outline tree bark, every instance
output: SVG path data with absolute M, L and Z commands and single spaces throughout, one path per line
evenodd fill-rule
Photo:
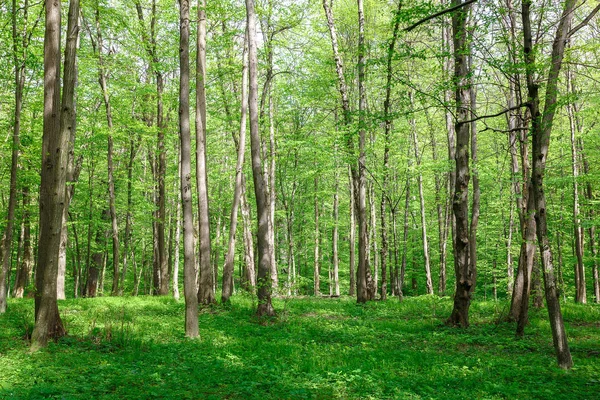
M 115 201 L 114 167 L 113 158 L 113 125 L 112 110 L 107 80 L 108 73 L 104 61 L 103 46 L 103 38 L 100 23 L 100 14 L 98 4 L 96 4 L 95 17 L 98 64 L 98 80 L 100 87 L 105 108 L 108 132 L 107 147 L 107 162 L 108 184 L 109 210 L 111 225 L 112 251 L 113 259 L 113 279 L 111 295 L 116 297 L 119 293 L 120 254 L 119 253 L 119 233 L 117 221 Z
M 198 198 L 198 208 L 199 240 L 200 245 L 199 256 L 199 281 L 198 300 L 199 304 L 208 305 L 216 302 L 215 294 L 213 288 L 213 271 L 211 267 L 211 252 L 207 173 L 206 150 L 206 93 L 205 89 L 206 75 L 206 0 L 199 0 L 197 16 L 198 20 L 197 49 L 196 76 L 196 114 L 195 118 L 196 126 L 196 174 Z
M 257 209 L 258 235 L 258 277 L 257 281 L 258 291 L 258 301 L 257 316 L 271 316 L 276 314 L 271 302 L 272 283 L 270 274 L 272 262 L 269 244 L 269 211 L 267 195 L 267 190 L 262 173 L 263 171 L 260 150 L 260 142 L 258 122 L 258 73 L 256 31 L 256 17 L 254 7 L 254 0 L 245 0 L 247 16 L 248 32 L 249 83 L 249 96 L 248 100 L 250 125 L 252 168 Z
M 61 103 L 60 68 L 61 2 L 47 2 L 46 7 L 46 15 L 44 49 L 44 106 L 41 183 L 40 188 L 40 230 L 36 279 L 35 314 L 35 325 L 32 335 L 32 351 L 47 346 L 48 340 L 63 336 L 66 332 L 60 317 L 57 302 L 57 283 L 58 263 L 63 211 L 66 201 L 66 171 L 68 156 L 69 132 L 75 122 L 74 105 L 74 93 L 76 76 L 76 39 L 78 30 L 79 0 L 70 0 L 68 30 L 69 34 L 67 40 L 64 71 L 64 90 Z
M 523 0 L 522 5 L 522 10 L 524 41 L 524 49 L 527 79 L 528 97 L 528 106 L 532 119 L 532 130 L 533 142 L 532 153 L 533 165 L 531 179 L 536 211 L 535 215 L 538 241 L 542 262 L 545 285 L 546 300 L 559 368 L 569 369 L 573 364 L 568 344 L 557 291 L 550 247 L 547 230 L 546 202 L 543 181 L 553 120 L 556 110 L 558 86 L 558 78 L 560 71 L 566 42 L 573 16 L 576 0 L 566 0 L 563 11 L 552 47 L 552 63 L 548 75 L 544 108 L 544 112 L 540 113 L 539 102 L 539 87 L 534 78 L 535 60 L 533 50 L 530 17 L 530 10 L 531 0 Z
M 248 72 L 247 52 L 246 37 L 242 58 L 243 63 L 242 74 L 241 97 L 241 107 L 240 120 L 239 139 L 237 142 L 237 157 L 234 193 L 230 216 L 230 220 L 228 246 L 223 273 L 222 303 L 227 303 L 233 291 L 233 282 L 235 247 L 235 239 L 237 227 L 238 211 L 242 189 L 243 168 L 245 151 L 247 110 L 247 94 Z
M 30 201 L 29 186 L 25 186 L 22 191 L 23 205 L 22 241 L 23 253 L 19 270 L 14 286 L 14 298 L 23 298 L 25 291 L 25 289 L 28 285 L 31 278 L 34 262 L 34 257 L 33 248 L 31 242 L 31 214 L 29 209 L 30 205 Z
M 349 241 L 349 270 L 350 276 L 349 278 L 350 282 L 349 295 L 354 296 L 356 292 L 356 219 L 355 212 L 356 208 L 355 203 L 355 193 L 351 169 L 352 168 L 348 168 L 349 174 L 350 210 L 350 218 Z
M 574 232 L 576 261 L 574 274 L 576 291 L 575 302 L 583 304 L 587 303 L 586 283 L 585 274 L 583 242 L 584 232 L 580 218 L 579 189 L 578 181 L 579 173 L 579 163 L 577 151 L 577 136 L 581 134 L 580 129 L 580 125 L 576 120 L 578 112 L 577 105 L 569 102 L 566 107 L 569 120 L 571 147 L 572 184 L 573 192 L 573 226 Z M 575 87 L 573 73 L 569 67 L 566 71 L 567 83 L 567 90 L 573 94 L 575 93 Z
M 470 174 L 469 163 L 469 151 L 470 127 L 468 122 L 469 116 L 469 94 L 468 81 L 469 69 L 468 60 L 469 46 L 467 42 L 467 34 L 466 23 L 468 6 L 455 11 L 452 17 L 452 32 L 454 47 L 454 66 L 456 119 L 455 123 L 456 141 L 456 172 L 453 203 L 453 209 L 456 226 L 454 245 L 454 258 L 456 281 L 456 286 L 453 309 L 447 323 L 464 327 L 469 327 L 469 310 L 471 299 L 472 289 L 475 284 L 475 272 L 472 268 L 469 255 L 470 251 L 469 219 L 468 200 Z M 462 4 L 462 0 L 453 0 L 451 5 L 456 6 Z
M 193 217 L 192 192 L 191 157 L 191 140 L 189 106 L 190 89 L 189 56 L 190 18 L 189 7 L 189 0 L 180 0 L 180 36 L 179 51 L 180 73 L 179 102 L 179 126 L 181 157 L 180 187 L 183 216 L 184 258 L 184 286 L 185 308 L 185 333 L 186 337 L 194 338 L 199 336 L 198 319 L 198 302 L 196 284 L 195 255 Z
M 417 182 L 419 194 L 420 207 L 421 227 L 423 246 L 424 265 L 426 281 L 426 290 L 427 294 L 433 294 L 433 286 L 431 273 L 429 249 L 427 234 L 427 229 L 425 204 L 422 173 L 420 169 L 421 167 L 421 155 L 419 149 L 416 120 L 413 114 L 410 121 L 414 155 L 417 168 Z M 409 94 L 411 104 L 411 108 L 414 110 L 414 102 L 412 90 Z
M 320 241 L 319 222 L 319 212 L 318 189 L 318 179 L 315 173 L 314 180 L 314 198 L 313 196 L 314 204 L 314 220 L 315 224 L 314 237 L 314 257 L 313 272 L 314 292 L 314 296 L 321 296 L 320 287 L 320 249 L 319 245 Z M 315 163 L 315 169 L 316 167 L 316 161 Z
M 340 297 L 339 274 L 339 259 L 338 250 L 339 232 L 338 228 L 339 220 L 339 196 L 338 192 L 339 186 L 337 169 L 336 165 L 335 176 L 335 189 L 333 203 L 333 213 L 334 223 L 332 237 L 332 261 L 333 265 L 332 278 L 330 284 L 334 289 L 330 288 L 330 294 L 337 296 L 335 297 Z

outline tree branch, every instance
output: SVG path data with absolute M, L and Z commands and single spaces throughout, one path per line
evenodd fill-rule
M 600 9 L 600 4 L 595 7 L 585 19 L 579 24 L 573 28 L 568 32 L 567 37 L 571 37 L 574 34 L 579 30 L 588 24 L 590 21 Z
M 464 124 L 469 123 L 477 121 L 483 119 L 497 117 L 502 115 L 508 112 L 519 109 L 527 104 L 519 104 L 519 105 L 508 108 L 501 111 L 495 114 L 493 114 L 478 116 L 469 120 L 463 121 Z
M 428 21 L 437 17 L 454 11 L 468 5 L 477 1 L 478 0 L 468 0 L 456 6 L 454 6 L 436 13 L 429 16 L 421 20 L 420 20 L 407 28 L 404 29 L 404 31 L 409 32 L 411 31 L 420 25 Z

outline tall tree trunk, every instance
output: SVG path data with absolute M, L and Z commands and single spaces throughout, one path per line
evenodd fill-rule
M 335 174 L 335 187 L 333 203 L 333 213 L 334 223 L 332 237 L 332 262 L 333 266 L 332 277 L 330 284 L 334 289 L 330 289 L 330 294 L 338 297 L 340 296 L 339 275 L 339 259 L 338 250 L 339 232 L 338 228 L 339 220 L 339 193 L 338 195 L 339 183 L 336 165 Z
M 175 222 L 176 226 L 175 231 L 175 242 L 173 267 L 172 276 L 172 284 L 173 296 L 175 300 L 180 300 L 179 281 L 180 251 L 181 245 L 181 228 L 182 224 L 181 211 L 181 201 L 177 201 Z M 181 178 L 181 145 L 179 145 L 178 154 L 178 177 Z M 181 184 L 181 179 L 180 179 L 176 186 L 177 191 L 181 192 L 180 186 Z M 188 66 L 189 64 L 189 36 L 188 38 L 187 44 L 188 46 Z M 186 15 L 189 20 L 189 10 Z M 189 100 L 189 92 L 188 94 L 188 102 Z M 189 118 L 189 111 L 188 113 L 188 120 Z M 189 76 L 188 78 L 188 84 L 189 82 Z
M 198 21 L 197 48 L 196 77 L 196 114 L 195 118 L 196 126 L 196 173 L 198 197 L 198 207 L 199 239 L 200 246 L 199 255 L 199 279 L 198 302 L 204 305 L 212 304 L 216 302 L 215 294 L 213 288 L 213 271 L 211 267 L 211 252 L 207 173 L 206 140 L 206 94 L 205 90 L 206 74 L 206 0 L 199 0 L 197 17 Z
M 417 182 L 419 194 L 420 207 L 421 227 L 423 246 L 424 265 L 426 281 L 426 290 L 427 294 L 433 294 L 433 286 L 431 273 L 429 249 L 427 234 L 427 229 L 425 205 L 423 186 L 423 181 L 421 169 L 421 155 L 419 149 L 416 120 L 413 114 L 410 121 L 414 155 L 418 172 L 417 173 Z M 414 110 L 414 102 L 412 90 L 409 94 L 411 104 L 411 108 Z
M 276 314 L 271 302 L 272 285 L 270 276 L 272 260 L 269 245 L 269 210 L 267 196 L 267 190 L 262 173 L 263 169 L 260 151 L 260 142 L 258 122 L 258 73 L 256 31 L 256 17 L 254 9 L 254 0 L 245 0 L 247 14 L 249 73 L 249 97 L 248 101 L 250 122 L 251 150 L 253 178 L 257 208 L 258 236 L 258 255 L 259 259 L 257 284 L 258 288 L 258 301 L 257 316 L 271 316 Z
M 468 6 L 464 6 L 452 14 L 452 32 L 454 47 L 454 66 L 456 119 L 455 123 L 456 141 L 456 171 L 453 204 L 453 209 L 456 226 L 454 245 L 454 258 L 456 281 L 453 310 L 447 324 L 469 327 L 469 310 L 471 299 L 472 289 L 475 284 L 475 272 L 472 268 L 469 255 L 470 249 L 468 200 L 470 173 L 469 166 L 469 155 L 470 127 L 468 122 L 469 116 L 469 97 L 468 79 L 469 71 L 468 60 L 469 46 L 467 42 L 467 34 L 466 23 Z M 461 6 L 462 0 L 452 0 L 452 6 Z
M 119 294 L 119 273 L 120 264 L 118 228 L 115 201 L 115 194 L 113 152 L 113 124 L 112 111 L 107 81 L 107 77 L 108 73 L 104 62 L 103 47 L 103 38 L 100 23 L 100 14 L 98 4 L 96 4 L 95 17 L 98 63 L 98 80 L 102 93 L 106 116 L 108 131 L 107 162 L 108 182 L 109 211 L 111 222 L 112 252 L 113 258 L 113 281 L 111 295 L 115 296 Z
M 138 136 L 137 145 L 132 138 L 130 139 L 129 152 L 129 157 L 127 167 L 127 204 L 125 228 L 125 236 L 123 242 L 124 247 L 123 267 L 121 274 L 120 273 L 121 279 L 120 288 L 122 293 L 124 289 L 126 274 L 127 276 L 127 270 L 131 237 L 132 235 L 132 199 L 133 187 L 132 189 L 133 181 L 133 163 L 134 163 L 137 150 L 136 149 L 139 145 L 140 138 Z
M 455 168 L 456 158 L 456 135 L 454 121 L 454 117 L 452 111 L 448 107 L 445 116 L 448 150 L 448 160 L 451 167 L 448 172 L 447 187 L 447 197 L 445 211 L 445 228 L 447 232 L 450 228 L 453 250 L 455 249 L 456 233 L 456 223 L 452 206 L 455 196 L 456 166 Z M 444 59 L 443 68 L 445 79 L 452 80 L 452 76 L 453 60 L 451 55 L 453 52 L 454 47 L 451 22 L 444 20 L 442 34 L 443 50 L 449 55 Z M 446 269 L 440 269 L 440 273 L 438 291 L 441 294 L 445 294 L 447 289 L 447 278 Z M 452 98 L 452 90 L 449 89 L 444 91 L 444 100 L 446 104 L 451 104 Z
M 7 308 L 7 304 L 8 288 L 9 284 L 8 279 L 11 266 L 11 262 L 13 235 L 13 230 L 17 198 L 17 176 L 20 139 L 21 114 L 23 102 L 23 92 L 25 80 L 25 61 L 20 59 L 18 54 L 17 33 L 17 23 L 16 19 L 17 13 L 16 0 L 12 1 L 12 29 L 13 53 L 15 80 L 15 103 L 14 120 L 12 140 L 11 165 L 9 195 L 9 202 L 7 215 L 6 228 L 1 242 L 2 248 L 0 252 L 1 257 L 0 278 L 0 314 L 5 313 Z M 27 23 L 27 2 L 24 9 L 25 11 L 25 27 Z M 26 51 L 25 47 L 22 52 Z
M 314 292 L 314 296 L 321 296 L 320 287 L 320 249 L 319 245 L 320 243 L 319 220 L 319 212 L 318 189 L 318 178 L 315 173 L 314 180 L 314 219 L 315 223 L 314 238 L 314 266 L 313 270 Z M 315 163 L 315 169 L 316 167 L 316 161 Z
M 574 274 L 576 291 L 575 302 L 585 304 L 587 300 L 585 273 L 583 244 L 584 232 L 580 218 L 579 190 L 578 183 L 579 172 L 577 148 L 577 137 L 580 133 L 580 125 L 577 120 L 578 109 L 576 104 L 570 103 L 566 105 L 570 129 L 571 151 L 572 180 L 573 194 L 573 226 L 574 232 L 576 261 Z M 575 87 L 573 73 L 569 67 L 566 71 L 567 83 L 567 90 L 573 94 L 575 93 Z
M 399 277 L 397 294 L 400 300 L 402 300 L 404 287 L 408 253 L 408 244 L 410 203 L 410 175 L 407 170 L 407 173 L 405 187 L 405 202 L 403 224 L 403 252 L 401 262 L 400 273 L 400 277 Z
M 29 209 L 30 205 L 30 201 L 29 186 L 25 186 L 22 191 L 23 205 L 22 241 L 23 253 L 19 270 L 14 286 L 14 298 L 23 298 L 25 290 L 29 283 L 33 269 L 34 259 L 33 248 L 31 242 L 31 214 Z
M 366 178 L 365 174 L 366 164 L 366 155 L 365 151 L 366 141 L 366 128 L 365 113 L 367 112 L 365 78 L 365 73 L 366 53 L 364 31 L 364 19 L 363 0 L 357 0 L 358 10 L 358 77 L 359 99 L 359 114 L 358 129 L 359 141 L 358 170 L 354 178 L 356 190 L 356 201 L 358 222 L 359 240 L 358 239 L 359 254 L 357 288 L 357 302 L 363 303 L 372 298 L 372 293 L 369 289 L 370 283 L 370 267 L 367 253 L 368 239 L 368 224 L 366 206 Z
M 355 211 L 356 213 L 355 198 L 355 193 L 351 169 L 349 168 L 350 213 L 349 245 L 349 270 L 350 276 L 349 278 L 350 282 L 349 295 L 354 296 L 356 292 L 356 257 L 355 253 L 356 245 L 356 218 Z
M 598 270 L 598 252 L 596 242 L 596 227 L 593 223 L 588 227 L 589 241 L 589 245 L 593 260 L 592 269 L 594 293 L 595 303 L 600 303 L 600 286 Z M 584 173 L 587 177 L 590 173 L 589 168 L 589 163 L 585 155 L 583 138 L 579 138 L 580 152 L 582 157 Z M 586 183 L 584 194 L 588 203 L 592 203 L 594 199 L 591 180 L 589 178 Z M 588 218 L 590 221 L 594 221 L 595 213 L 594 208 L 590 207 L 588 211 Z
M 36 276 L 35 325 L 32 335 L 32 350 L 45 347 L 50 339 L 61 337 L 66 333 L 59 314 L 57 303 L 57 283 L 58 263 L 63 211 L 66 201 L 66 171 L 69 149 L 70 130 L 74 128 L 75 115 L 74 108 L 74 96 L 76 76 L 76 49 L 78 30 L 79 0 L 71 0 L 69 10 L 63 81 L 64 85 L 61 104 L 60 75 L 60 35 L 61 31 L 60 2 L 46 3 L 46 24 L 44 45 L 44 130 L 42 148 L 42 164 L 40 192 L 40 231 L 38 257 Z
M 243 227 L 244 247 L 244 275 L 242 281 L 242 285 L 244 289 L 250 292 L 254 292 L 256 285 L 256 277 L 253 232 L 252 234 L 251 224 L 250 207 L 248 201 L 244 174 L 242 175 L 241 192 L 241 202 Z
M 195 257 L 193 218 L 191 160 L 191 140 L 189 106 L 190 89 L 189 54 L 190 21 L 189 0 L 180 0 L 180 50 L 179 54 L 180 70 L 179 105 L 179 127 L 181 155 L 181 169 L 180 180 L 181 198 L 183 213 L 184 260 L 184 285 L 185 307 L 185 336 L 192 338 L 199 336 L 198 320 L 198 302 L 196 284 Z
M 480 188 L 477 162 L 477 123 L 475 120 L 477 113 L 476 109 L 477 105 L 477 90 L 471 74 L 469 91 L 470 99 L 470 117 L 472 121 L 470 124 L 471 135 L 472 191 L 471 218 L 469 230 L 469 261 L 472 274 L 473 285 L 470 292 L 474 292 L 477 274 L 477 232 L 480 210 Z M 472 50 L 470 50 L 469 61 L 469 70 L 472 71 Z
M 222 303 L 228 302 L 233 290 L 234 256 L 235 258 L 235 239 L 237 227 L 238 211 L 242 189 L 243 168 L 245 151 L 247 110 L 247 92 L 248 74 L 247 51 L 246 38 L 242 57 L 243 65 L 242 73 L 241 104 L 239 138 L 237 141 L 237 157 L 234 193 L 230 216 L 228 246 L 223 273 Z
M 275 216 L 276 200 L 275 171 L 276 165 L 275 140 L 274 117 L 274 110 L 272 90 L 271 88 L 269 96 L 269 151 L 270 155 L 269 172 L 269 212 L 269 234 L 271 257 L 272 261 L 271 268 L 271 275 L 273 290 L 277 292 L 279 285 L 278 277 L 277 260 L 275 254 L 276 243 L 275 238 Z M 272 49 L 270 57 L 272 65 Z M 268 86 L 272 86 L 272 83 Z
M 565 46 L 573 16 L 576 0 L 566 0 L 561 18 L 558 25 L 552 48 L 552 62 L 548 76 L 545 99 L 544 112 L 540 113 L 539 100 L 539 87 L 534 78 L 535 60 L 533 49 L 530 16 L 531 0 L 523 0 L 522 5 L 525 62 L 526 66 L 528 97 L 528 106 L 532 120 L 532 134 L 533 138 L 532 157 L 533 162 L 531 178 L 536 211 L 535 215 L 538 241 L 541 256 L 545 286 L 546 300 L 557 358 L 558 364 L 561 368 L 569 369 L 573 364 L 568 344 L 557 291 L 547 229 L 547 212 L 543 181 L 552 125 L 556 109 L 556 103 L 558 88 L 558 79 L 564 53 Z

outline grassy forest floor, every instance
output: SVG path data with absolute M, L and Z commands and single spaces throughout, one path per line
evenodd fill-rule
M 69 335 L 45 349 L 30 355 L 26 338 L 33 325 L 33 300 L 10 300 L 8 313 L 0 317 L 0 399 L 262 399 L 488 399 L 597 399 L 600 394 L 600 306 L 567 304 L 563 309 L 575 366 L 570 372 L 556 367 L 546 310 L 532 310 L 530 323 L 523 340 L 514 340 L 514 324 L 499 322 L 507 314 L 508 302 L 474 302 L 471 308 L 471 327 L 465 330 L 444 327 L 443 322 L 451 311 L 452 299 L 427 296 L 406 299 L 401 304 L 395 299 L 358 306 L 353 299 L 279 299 L 274 302 L 280 316 L 275 320 L 259 321 L 253 316 L 254 304 L 249 297 L 234 296 L 230 307 L 217 307 L 200 312 L 201 339 L 185 340 L 183 332 L 184 303 L 168 298 L 137 297 L 66 300 L 60 303 L 61 313 Z

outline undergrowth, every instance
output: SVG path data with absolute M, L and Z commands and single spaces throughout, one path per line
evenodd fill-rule
M 27 300 L 10 300 L 8 312 L 0 317 L 0 399 L 262 399 L 503 399 L 597 399 L 600 392 L 600 306 L 567 304 L 562 307 L 575 365 L 569 372 L 556 367 L 546 310 L 531 310 L 525 339 L 515 340 L 513 324 L 504 322 L 508 304 L 502 302 L 473 302 L 471 309 L 471 327 L 464 329 L 448 328 L 443 323 L 451 311 L 452 299 L 426 296 L 359 305 L 351 298 L 328 299 L 292 298 L 275 300 L 278 318 L 259 321 L 254 315 L 254 304 L 251 298 L 234 295 L 229 305 L 200 310 L 199 317 L 201 337 L 197 340 L 185 339 L 183 329 L 184 304 L 169 298 L 141 297 L 79 299 L 60 302 L 61 314 L 69 335 L 37 352 L 29 353 L 29 340 L 33 324 L 33 301 Z

